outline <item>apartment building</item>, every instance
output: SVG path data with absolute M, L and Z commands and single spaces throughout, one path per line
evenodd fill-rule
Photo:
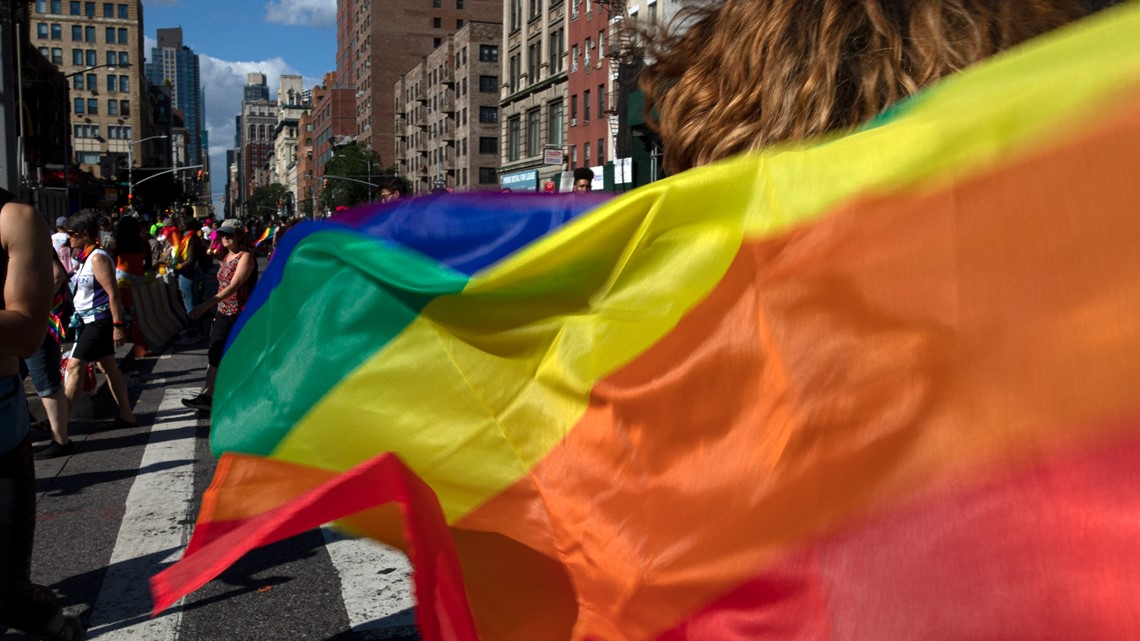
M 140 0 L 121 0 L 110 2 L 87 0 L 35 0 L 29 20 L 31 43 L 69 79 L 71 93 L 70 134 L 67 154 L 69 161 L 104 178 L 99 160 L 108 154 L 118 154 L 111 173 L 118 175 L 129 157 L 136 168 L 158 165 L 166 148 L 165 141 L 142 141 L 153 134 L 148 92 L 144 89 L 143 10 Z
M 501 59 L 501 112 L 502 132 L 500 186 L 516 191 L 554 191 L 566 166 L 563 155 L 566 137 L 567 41 L 566 0 L 506 0 L 503 6 L 504 50 Z
M 611 9 L 614 5 L 593 0 L 568 0 L 570 6 L 568 32 L 569 64 L 567 85 L 569 122 L 567 133 L 568 170 L 586 166 L 593 169 L 597 178 L 602 176 L 604 166 L 613 150 L 613 140 L 617 127 L 617 103 L 613 88 L 610 60 L 607 54 L 607 42 L 610 38 Z
M 384 165 L 392 164 L 395 154 L 395 98 L 394 89 L 403 76 L 470 21 L 494 22 L 500 19 L 502 0 L 393 0 L 381 3 L 370 0 L 339 0 L 338 10 L 341 3 L 352 2 L 354 11 L 344 17 L 344 22 L 352 24 L 351 37 L 342 42 L 338 38 L 338 46 L 354 47 L 350 55 L 338 54 L 338 63 L 351 62 L 357 96 L 357 140 L 366 143 L 378 153 Z
M 437 188 L 464 191 L 474 189 L 497 189 L 500 126 L 498 116 L 499 106 L 500 70 L 498 52 L 502 36 L 501 24 L 494 22 L 471 22 L 464 26 L 398 82 L 395 88 L 397 171 L 410 181 L 413 193 L 424 193 Z
M 269 168 L 267 163 L 274 150 L 274 131 L 276 127 L 278 107 L 276 101 L 270 100 L 265 74 L 249 72 L 243 98 L 240 127 L 238 131 L 241 136 L 240 159 L 241 198 L 244 202 L 258 186 L 263 186 L 269 183 Z M 252 216 L 258 212 L 246 212 Z

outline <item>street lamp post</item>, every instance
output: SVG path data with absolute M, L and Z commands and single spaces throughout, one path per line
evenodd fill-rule
M 128 203 L 132 208 L 134 203 L 133 194 L 134 185 L 133 176 L 133 146 L 151 140 L 164 138 L 169 139 L 171 136 L 167 134 L 151 136 L 137 141 L 128 141 Z
M 68 116 L 64 140 L 64 182 L 65 198 L 67 201 L 68 212 L 70 216 L 70 182 L 69 178 L 71 161 L 70 154 L 70 141 L 74 131 L 74 127 L 70 120 L 71 108 L 71 104 L 66 105 Z M 120 65 L 118 64 L 106 63 L 89 67 L 64 75 L 65 80 L 69 80 L 74 77 L 80 75 L 102 68 L 109 68 L 114 69 L 131 67 L 130 63 Z

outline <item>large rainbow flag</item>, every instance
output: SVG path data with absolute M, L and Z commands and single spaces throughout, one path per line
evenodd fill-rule
M 204 583 L 252 548 L 329 521 L 405 548 L 415 566 L 417 621 L 424 639 L 551 640 L 862 639 L 1119 639 L 1140 637 L 1140 180 L 1140 9 L 1133 5 L 1105 12 L 950 77 L 852 135 L 754 154 L 683 173 L 589 209 L 572 200 L 452 196 L 357 212 L 335 223 L 294 228 L 259 286 L 222 363 L 214 404 L 213 447 L 222 457 L 185 557 L 153 579 L 157 611 Z

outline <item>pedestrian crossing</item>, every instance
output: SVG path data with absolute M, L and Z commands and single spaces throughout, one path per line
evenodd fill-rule
M 153 412 L 154 420 L 125 502 L 117 534 L 98 593 L 85 617 L 91 639 L 146 641 L 201 641 L 218 638 L 218 632 L 203 633 L 204 625 L 193 623 L 215 619 L 226 622 L 225 639 L 264 639 L 267 615 L 241 616 L 244 600 L 257 597 L 256 585 L 233 591 L 231 586 L 206 586 L 152 619 L 149 578 L 179 558 L 191 534 L 200 493 L 212 468 L 199 443 L 200 414 L 183 406 L 182 400 L 198 394 L 197 380 L 181 378 L 182 386 L 165 387 Z M 275 599 L 273 608 L 312 613 L 311 618 L 320 618 L 324 628 L 341 629 L 335 639 L 415 639 L 411 569 L 403 552 L 365 540 L 355 539 L 326 527 L 307 535 L 321 549 L 263 568 L 281 588 L 262 603 Z M 289 588 L 308 583 L 292 574 L 330 574 L 319 584 L 339 587 L 339 594 L 316 590 L 290 592 Z M 327 632 L 307 631 L 303 625 L 291 624 L 290 639 L 327 639 Z M 178 378 L 155 371 L 150 383 Z M 171 360 L 155 359 L 168 368 L 178 367 Z M 267 592 L 275 586 L 272 581 L 260 589 Z M 183 355 L 180 363 L 192 360 Z

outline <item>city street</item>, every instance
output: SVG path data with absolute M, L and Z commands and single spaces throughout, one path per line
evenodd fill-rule
M 81 614 L 90 639 L 154 641 L 242 640 L 415 639 L 408 564 L 403 554 L 367 541 L 352 540 L 328 529 L 310 532 L 253 553 L 220 577 L 152 620 L 148 578 L 177 559 L 190 535 L 201 496 L 211 480 L 215 462 L 208 448 L 209 415 L 185 408 L 180 401 L 198 393 L 206 367 L 206 340 L 194 345 L 168 347 L 161 356 L 124 359 L 140 428 L 111 430 L 111 420 L 87 403 L 78 404 L 71 431 L 78 448 L 74 456 L 37 462 L 38 517 L 33 579 L 54 589 L 68 612 Z M 43 415 L 33 394 L 29 399 L 34 417 Z M 3 639 L 28 639 L 11 631 Z

